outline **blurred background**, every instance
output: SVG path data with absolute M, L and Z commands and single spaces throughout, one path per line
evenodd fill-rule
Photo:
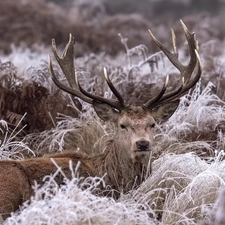
M 179 19 L 183 20 L 191 30 L 206 29 L 210 28 L 210 31 L 203 35 L 199 39 L 204 42 L 213 36 L 221 40 L 224 38 L 224 27 L 220 25 L 225 21 L 224 10 L 224 0 L 138 0 L 56 0 L 19 0 L 15 2 L 14 0 L 1 0 L 0 5 L 0 53 L 7 54 L 11 51 L 12 46 L 27 46 L 32 48 L 38 44 L 46 46 L 50 46 L 52 38 L 55 38 L 58 44 L 67 43 L 69 32 L 75 36 L 76 41 L 80 43 L 77 49 L 77 56 L 82 55 L 86 52 L 105 52 L 112 55 L 116 54 L 124 49 L 118 36 L 119 33 L 128 38 L 128 45 L 131 47 L 141 44 L 150 45 L 147 29 L 152 29 L 161 40 L 169 39 L 169 29 L 172 27 L 176 30 Z M 154 45 L 151 50 L 155 51 Z

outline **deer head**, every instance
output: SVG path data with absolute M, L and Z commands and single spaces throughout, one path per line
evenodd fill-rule
M 74 39 L 70 33 L 69 41 L 61 57 L 58 55 L 54 38 L 52 41 L 52 46 L 54 55 L 66 78 L 70 86 L 67 86 L 60 82 L 54 73 L 51 59 L 50 57 L 49 64 L 50 73 L 54 82 L 60 89 L 77 97 L 88 103 L 92 104 L 97 114 L 102 120 L 117 123 L 118 131 L 115 138 L 115 142 L 121 143 L 119 147 L 127 150 L 132 158 L 148 155 L 151 150 L 151 147 L 153 143 L 155 121 L 158 122 L 164 122 L 172 115 L 178 106 L 180 97 L 182 96 L 197 83 L 201 75 L 201 70 L 200 61 L 197 50 L 198 49 L 197 42 L 195 39 L 195 34 L 190 32 L 182 21 L 181 22 L 189 47 L 190 59 L 188 66 L 183 65 L 179 62 L 176 44 L 176 39 L 173 29 L 172 32 L 173 52 L 171 52 L 164 47 L 155 37 L 149 29 L 149 32 L 154 42 L 164 53 L 175 67 L 179 70 L 182 82 L 178 88 L 169 92 L 166 91 L 169 80 L 169 76 L 167 76 L 164 84 L 160 92 L 156 96 L 149 100 L 144 104 L 140 106 L 127 105 L 124 101 L 121 95 L 112 83 L 104 67 L 104 73 L 105 79 L 109 87 L 116 98 L 116 100 L 110 99 L 95 95 L 84 90 L 79 83 L 75 70 L 74 63 Z M 196 67 L 197 67 L 196 73 L 192 75 Z

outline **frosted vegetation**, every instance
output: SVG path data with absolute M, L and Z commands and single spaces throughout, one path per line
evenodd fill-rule
M 104 177 L 92 177 L 86 178 L 79 177 L 79 166 L 70 165 L 73 180 L 68 180 L 65 175 L 65 185 L 59 187 L 54 180 L 54 176 L 58 173 L 63 173 L 57 165 L 58 169 L 56 173 L 47 177 L 44 186 L 34 185 L 35 194 L 29 202 L 25 202 L 18 211 L 1 224 L 8 225 L 55 225 L 59 224 L 78 225 L 114 224 L 123 225 L 133 224 L 168 225 L 188 224 L 193 225 L 201 224 L 210 225 L 225 224 L 224 212 L 225 208 L 224 200 L 225 172 L 224 152 L 225 146 L 225 66 L 224 35 L 220 29 L 224 17 L 221 13 L 216 17 L 205 14 L 200 14 L 193 17 L 187 16 L 182 18 L 190 30 L 196 32 L 200 48 L 199 52 L 202 63 L 202 78 L 195 88 L 182 98 L 179 107 L 171 118 L 165 124 L 157 124 L 155 139 L 155 144 L 152 156 L 152 174 L 136 189 L 120 197 L 117 201 L 107 197 L 98 197 L 94 194 L 100 184 L 104 184 Z M 2 52 L 0 56 L 0 109 L 1 113 L 0 128 L 0 159 L 22 159 L 27 157 L 40 156 L 48 153 L 59 152 L 68 149 L 94 155 L 103 151 L 104 143 L 115 133 L 115 128 L 109 123 L 104 123 L 97 116 L 91 106 L 59 90 L 53 83 L 48 72 L 47 60 L 49 53 L 52 57 L 50 45 L 46 45 L 44 37 L 39 39 L 44 41 L 37 46 L 25 45 L 12 45 L 10 51 Z M 142 38 L 133 39 L 136 33 L 129 32 L 124 27 L 124 22 L 129 20 L 124 14 L 117 17 L 118 21 L 112 16 L 107 17 L 104 24 L 99 24 L 99 29 L 107 27 L 113 33 L 114 29 L 119 35 L 109 37 L 104 33 L 107 38 L 102 40 L 104 48 L 97 51 L 89 45 L 86 50 L 83 43 L 77 43 L 76 47 L 78 54 L 74 61 L 81 85 L 86 89 L 102 96 L 113 97 L 103 79 L 103 67 L 107 67 L 108 71 L 113 82 L 123 95 L 126 102 L 138 105 L 144 102 L 160 90 L 167 74 L 170 74 L 169 89 L 175 88 L 180 80 L 178 72 L 165 57 L 152 43 L 148 34 L 148 27 L 167 47 L 172 46 L 169 38 L 170 27 L 174 28 L 177 35 L 180 59 L 184 64 L 188 62 L 187 47 L 181 27 L 178 22 L 158 25 L 136 14 L 131 16 L 130 25 L 135 21 L 134 27 L 142 24 L 139 34 Z M 100 4 L 92 4 L 92 15 L 85 6 L 84 13 L 79 17 L 84 19 L 84 25 L 88 27 L 90 22 L 97 27 L 96 22 L 105 16 L 105 8 Z M 71 26 L 78 26 L 80 20 L 74 24 L 70 21 L 75 21 L 73 12 L 78 13 L 82 3 L 76 0 L 68 15 Z M 58 6 L 52 3 L 48 6 L 65 19 L 65 12 Z M 66 82 L 59 67 L 54 61 L 54 69 L 62 82 Z M 115 45 L 120 50 L 116 52 L 112 51 L 113 47 L 109 45 L 109 38 L 116 38 Z M 68 38 L 70 29 L 64 28 L 64 34 Z M 34 3 L 43 8 L 42 1 Z M 99 17 L 92 16 L 97 9 Z M 101 46 L 98 40 L 92 40 L 97 45 Z M 111 29 L 111 23 L 118 26 Z M 20 1 L 27 5 L 27 1 Z M 50 37 L 47 42 L 52 42 Z

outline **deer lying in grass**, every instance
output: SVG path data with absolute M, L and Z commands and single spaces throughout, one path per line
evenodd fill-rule
M 72 161 L 74 166 L 80 161 L 79 174 L 84 177 L 91 176 L 97 176 L 102 177 L 106 172 L 105 182 L 118 192 L 122 191 L 126 192 L 136 185 L 138 185 L 142 182 L 143 174 L 146 166 L 146 162 L 151 152 L 154 136 L 154 131 L 155 121 L 165 121 L 174 113 L 179 103 L 179 98 L 194 86 L 198 81 L 201 75 L 201 71 L 200 60 L 197 51 L 197 44 L 194 33 L 190 33 L 186 26 L 182 23 L 189 47 L 190 57 L 190 63 L 186 66 L 182 65 L 178 59 L 178 54 L 176 50 L 175 36 L 172 30 L 172 34 L 174 53 L 172 53 L 163 46 L 153 35 L 150 30 L 150 34 L 156 44 L 165 54 L 168 58 L 179 71 L 182 78 L 182 83 L 177 89 L 167 92 L 168 76 L 159 94 L 140 106 L 126 105 L 121 95 L 113 85 L 105 69 L 104 72 L 106 82 L 117 99 L 109 99 L 95 95 L 86 91 L 81 87 L 75 74 L 74 61 L 74 39 L 71 35 L 62 57 L 59 56 L 56 49 L 55 41 L 53 40 L 52 44 L 54 55 L 64 74 L 71 87 L 69 87 L 61 83 L 55 75 L 53 70 L 51 58 L 49 64 L 50 73 L 54 82 L 60 89 L 73 95 L 92 105 L 100 118 L 105 121 L 111 121 L 117 125 L 117 132 L 112 140 L 108 142 L 103 153 L 93 156 L 88 156 L 75 152 L 69 152 L 61 153 L 39 158 L 34 158 L 17 161 L 0 161 L 0 213 L 7 217 L 11 211 L 15 211 L 23 201 L 29 199 L 32 194 L 32 186 L 35 181 L 42 184 L 44 176 L 54 173 L 57 167 L 53 164 L 52 159 L 59 165 L 68 177 L 71 173 L 69 169 L 69 161 Z M 60 184 L 64 181 L 60 174 L 55 180 Z M 196 73 L 192 76 L 196 67 Z

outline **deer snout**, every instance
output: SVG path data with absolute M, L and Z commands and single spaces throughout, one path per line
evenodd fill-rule
M 148 151 L 149 150 L 150 142 L 148 141 L 138 141 L 136 142 L 137 150 L 142 151 Z

